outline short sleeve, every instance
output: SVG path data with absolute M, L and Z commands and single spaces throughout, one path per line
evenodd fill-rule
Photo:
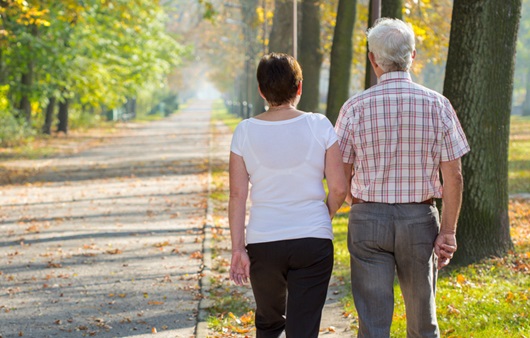
M 320 124 L 321 124 L 322 130 L 322 134 L 324 137 L 324 144 L 326 149 L 329 149 L 334 143 L 338 141 L 337 135 L 334 129 L 333 130 L 333 126 L 327 117 L 321 114 L 318 114 L 322 116 Z
M 465 135 L 455 111 L 449 101 L 446 100 L 442 114 L 443 127 L 444 129 L 443 136 L 441 160 L 443 162 L 455 160 L 461 157 L 471 150 L 470 148 Z
M 347 113 L 353 108 L 349 106 L 348 100 L 343 106 L 340 111 L 339 116 L 336 122 L 335 126 L 335 130 L 338 138 L 339 146 L 341 152 L 343 163 L 348 163 L 350 164 L 354 162 L 355 155 L 353 147 L 353 139 L 351 133 L 352 126 L 351 123 L 351 114 Z
M 244 135 L 244 131 L 246 128 L 246 120 L 244 120 L 239 123 L 234 131 L 232 138 L 230 150 L 237 155 L 242 156 L 243 156 L 243 149 Z

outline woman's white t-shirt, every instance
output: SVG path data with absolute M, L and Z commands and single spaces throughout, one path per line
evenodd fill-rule
M 316 238 L 333 239 L 333 235 L 329 213 L 324 201 L 326 197 L 323 182 L 326 150 L 338 141 L 331 122 L 323 114 L 305 113 L 294 118 L 280 121 L 267 121 L 251 118 L 240 122 L 234 133 L 231 146 L 231 152 L 243 157 L 251 184 L 250 197 L 251 204 L 249 221 L 246 230 L 246 238 L 248 244 L 303 238 Z

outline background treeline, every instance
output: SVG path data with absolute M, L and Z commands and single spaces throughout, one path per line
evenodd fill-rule
M 196 54 L 202 63 L 184 71 L 190 74 L 201 74 L 190 78 L 208 79 L 221 91 L 230 102 L 252 104 L 252 110 L 248 115 L 259 113 L 264 106 L 255 88 L 254 71 L 260 56 L 270 51 L 278 51 L 293 54 L 292 43 L 293 21 L 293 0 L 212 0 L 202 1 L 202 14 L 207 13 L 207 20 L 181 25 L 184 34 L 197 48 Z M 298 59 L 302 64 L 305 80 L 301 108 L 328 114 L 338 109 L 328 97 L 345 88 L 334 88 L 334 79 L 329 79 L 334 67 L 345 79 L 338 80 L 347 81 L 346 92 L 340 98 L 365 89 L 366 55 L 366 41 L 364 33 L 369 26 L 371 0 L 298 0 Z M 382 0 L 381 15 L 400 18 L 412 24 L 416 35 L 418 55 L 413 65 L 412 77 L 420 83 L 439 92 L 443 91 L 454 0 Z M 523 0 L 522 12 L 517 43 L 517 59 L 514 83 L 513 102 L 515 112 L 530 114 L 530 13 L 530 0 Z M 201 9 L 194 5 L 199 0 L 175 0 L 190 11 Z M 478 1 L 475 15 L 481 15 L 487 5 Z M 188 84 L 187 90 L 200 90 L 201 81 Z M 493 15 L 489 20 L 493 27 L 497 18 Z M 332 51 L 334 46 L 337 54 L 335 60 Z M 243 112 L 243 108 L 239 106 L 234 109 Z
M 167 75 L 178 65 L 185 50 L 166 30 L 167 16 L 161 4 L 151 0 L 27 0 L 0 0 L 0 145 L 16 144 L 30 135 L 38 132 L 49 133 L 55 131 L 68 132 L 69 125 L 90 124 L 105 116 L 109 111 L 125 105 L 129 111 L 148 111 L 158 101 L 169 94 L 166 83 Z

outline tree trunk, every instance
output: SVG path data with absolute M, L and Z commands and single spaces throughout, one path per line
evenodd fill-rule
M 502 256 L 513 247 L 509 232 L 507 179 L 508 175 L 508 150 L 511 103 L 513 86 L 514 58 L 518 25 L 521 8 L 521 0 L 490 1 L 455 0 L 454 4 L 444 88 L 444 94 L 452 103 L 458 114 L 471 147 L 471 152 L 462 158 L 464 182 L 465 182 L 462 210 L 457 231 L 459 246 L 453 261 L 458 264 L 467 264 L 491 256 Z
M 369 52 L 368 41 L 366 41 L 366 49 L 365 70 L 365 81 L 364 88 L 367 89 L 371 87 L 372 83 L 372 77 L 376 76 L 374 71 L 373 70 L 368 56 Z M 372 25 L 371 20 L 373 14 L 372 11 L 372 0 L 369 1 L 368 23 L 368 27 L 369 29 Z
M 326 115 L 333 124 L 336 122 L 340 109 L 349 96 L 351 69 L 353 54 L 353 46 L 352 39 L 354 23 L 355 23 L 357 0 L 339 0 L 337 14 L 336 24 L 334 29 L 333 42 L 330 57 L 330 75 L 327 100 Z
M 22 96 L 19 105 L 20 114 L 21 114 L 29 125 L 31 121 L 31 105 L 29 97 L 33 81 L 33 66 L 31 61 L 28 65 L 28 71 L 22 75 L 21 80 L 22 90 L 21 94 Z
M 381 0 L 381 17 L 393 18 L 402 19 L 403 17 L 402 12 L 403 4 L 403 0 Z M 369 88 L 371 85 L 371 76 L 376 76 L 372 69 L 371 64 L 368 58 L 368 47 L 366 53 L 365 78 L 365 88 Z M 370 0 L 369 13 L 369 18 L 373 17 L 372 16 L 372 8 Z
M 402 10 L 403 8 L 403 0 L 382 0 L 381 3 L 381 17 L 396 18 L 402 20 L 403 18 Z
M 526 84 L 526 90 L 525 101 L 523 102 L 522 109 L 522 115 L 525 116 L 530 116 L 530 67 L 527 71 Z
M 292 36 L 293 34 L 293 0 L 276 0 L 275 5 L 273 21 L 269 39 L 269 52 L 279 52 L 293 55 L 292 45 L 293 46 Z
M 68 132 L 68 119 L 69 111 L 68 113 L 69 105 L 69 100 L 66 98 L 59 102 L 58 122 L 57 131 L 60 132 L 64 132 L 66 135 Z
M 6 74 L 3 57 L 4 50 L 1 47 L 0 49 L 0 85 L 4 85 L 6 82 Z
M 44 124 L 42 128 L 42 133 L 50 135 L 51 133 L 51 128 L 53 120 L 53 114 L 55 107 L 56 102 L 56 98 L 54 97 L 49 97 L 49 102 L 46 109 L 45 116 L 45 120 Z
M 258 85 L 256 75 L 258 58 L 258 53 L 262 52 L 261 46 L 258 42 L 258 30 L 256 10 L 259 4 L 259 0 L 241 0 L 241 6 L 243 21 L 245 23 L 244 30 L 244 36 L 246 48 L 245 69 L 245 80 L 247 84 L 245 101 L 247 102 L 248 115 L 253 116 L 263 112 L 264 110 L 264 105 L 258 91 Z
M 28 55 L 27 66 L 26 73 L 22 74 L 21 81 L 22 92 L 21 93 L 21 99 L 19 105 L 20 112 L 25 119 L 29 126 L 31 122 L 31 108 L 30 95 L 32 91 L 33 87 L 34 67 L 34 63 L 32 59 L 32 55 Z M 30 29 L 31 34 L 35 37 L 38 35 L 38 31 L 37 26 L 33 25 Z M 31 53 L 32 49 L 30 44 L 29 52 Z
M 135 97 L 133 98 L 128 99 L 128 103 L 129 113 L 131 115 L 131 119 L 135 119 L 137 115 L 137 100 Z M 91 109 L 91 114 L 93 114 L 93 106 Z
M 322 53 L 320 41 L 320 25 L 314 23 L 319 23 L 321 19 L 320 10 L 320 0 L 302 0 L 302 17 L 301 26 L 300 49 L 299 61 L 303 71 L 303 93 L 298 108 L 304 111 L 313 112 L 319 112 L 320 93 L 319 89 L 320 81 L 320 73 L 322 62 Z

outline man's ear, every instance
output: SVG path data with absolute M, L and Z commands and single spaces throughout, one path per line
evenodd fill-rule
M 375 60 L 375 54 L 374 56 L 373 52 L 369 52 L 368 54 L 369 60 L 372 65 L 374 68 L 378 68 L 379 66 Z
M 413 50 L 412 55 L 412 59 L 414 60 L 416 56 L 416 50 Z

